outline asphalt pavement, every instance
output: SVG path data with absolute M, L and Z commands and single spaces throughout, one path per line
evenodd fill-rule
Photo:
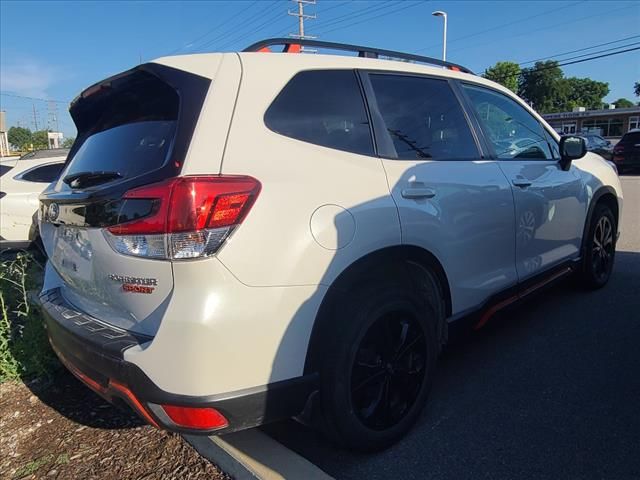
M 640 176 L 624 176 L 623 180 L 624 204 L 621 236 L 618 246 L 614 273 L 607 287 L 595 292 L 585 292 L 572 281 L 565 281 L 488 324 L 485 328 L 450 345 L 442 357 L 430 399 L 417 425 L 399 444 L 381 453 L 365 455 L 338 450 L 313 431 L 293 421 L 273 425 L 264 428 L 275 438 L 337 479 L 511 479 L 515 478 L 568 479 L 640 479 Z

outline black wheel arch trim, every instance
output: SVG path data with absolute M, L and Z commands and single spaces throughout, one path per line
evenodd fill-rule
M 610 195 L 616 200 L 616 207 L 613 213 L 616 221 L 616 240 L 619 226 L 619 213 L 620 207 L 617 193 L 613 187 L 605 185 L 598 188 L 593 195 L 589 204 L 586 216 L 581 243 L 581 256 L 584 257 L 587 243 L 589 230 L 590 230 L 594 212 L 596 207 L 600 202 L 601 199 L 606 195 Z
M 348 265 L 331 284 L 322 301 L 317 313 L 307 347 L 307 352 L 305 361 L 304 374 L 310 374 L 316 372 L 315 357 L 317 347 L 321 344 L 326 325 L 330 318 L 328 312 L 339 295 L 347 291 L 360 280 L 383 265 L 394 264 L 398 265 L 402 262 L 414 263 L 423 268 L 427 268 L 435 275 L 441 289 L 445 305 L 445 318 L 451 317 L 452 308 L 451 292 L 448 278 L 441 262 L 433 253 L 421 247 L 413 245 L 397 245 L 379 249 L 368 253 Z M 446 324 L 443 334 L 446 339 Z

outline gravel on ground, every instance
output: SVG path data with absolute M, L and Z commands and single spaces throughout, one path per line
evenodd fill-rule
M 178 435 L 159 430 L 145 424 L 131 412 L 120 410 L 106 402 L 65 371 L 61 371 L 53 381 L 24 383 L 20 382 L 7 382 L 0 385 L 0 478 L 5 479 L 185 479 L 223 480 L 230 478 L 203 458 Z

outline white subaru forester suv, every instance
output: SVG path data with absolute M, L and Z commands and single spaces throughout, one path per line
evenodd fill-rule
M 225 433 L 288 417 L 298 417 L 321 427 L 332 440 L 350 449 L 373 450 L 389 446 L 411 428 L 425 403 L 442 346 L 459 326 L 481 327 L 498 311 L 573 272 L 591 289 L 606 285 L 612 270 L 623 196 L 615 167 L 586 149 L 580 137 L 560 137 L 514 93 L 455 64 L 407 54 L 341 44 L 275 39 L 261 42 L 240 53 L 201 54 L 161 58 L 95 84 L 81 93 L 70 106 L 79 133 L 61 175 L 40 197 L 40 232 L 49 257 L 41 300 L 51 344 L 63 363 L 79 378 L 110 401 L 126 403 L 152 425 L 183 433 Z M 352 51 L 357 55 L 295 54 L 300 42 L 329 50 Z M 269 53 L 275 45 L 285 45 L 284 53 Z

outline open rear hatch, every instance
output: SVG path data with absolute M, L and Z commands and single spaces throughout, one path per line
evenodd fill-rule
M 58 181 L 47 188 L 40 198 L 40 232 L 51 265 L 62 279 L 61 292 L 66 300 L 80 310 L 105 323 L 146 335 L 155 335 L 173 288 L 172 268 L 165 237 L 154 233 L 158 216 L 168 206 L 155 195 L 135 195 L 143 186 L 171 184 L 180 172 L 211 80 L 187 72 L 156 64 L 145 64 L 101 82 L 87 89 L 72 103 L 70 111 L 78 130 L 78 136 Z

